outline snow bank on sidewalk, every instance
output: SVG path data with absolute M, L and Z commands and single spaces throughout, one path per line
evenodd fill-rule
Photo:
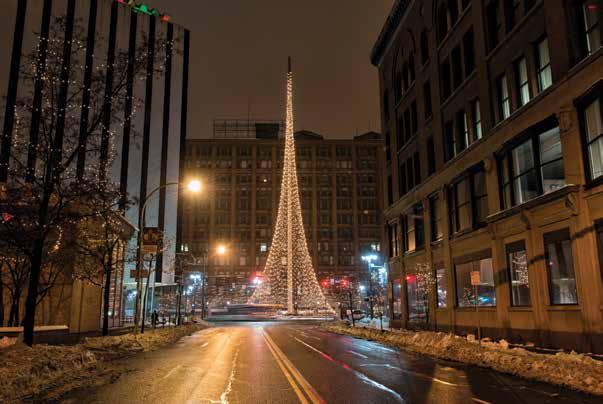
M 349 335 L 398 347 L 406 351 L 433 356 L 439 358 L 490 368 L 497 371 L 515 375 L 528 379 L 546 382 L 597 395 L 603 395 L 603 362 L 597 361 L 588 356 L 574 353 L 564 353 L 560 352 L 554 355 L 541 354 L 532 352 L 519 348 L 509 349 L 509 344 L 504 340 L 497 342 L 483 341 L 481 347 L 475 339 L 465 338 L 451 334 L 425 331 L 415 332 L 402 330 L 382 331 L 367 328 L 351 327 L 342 323 L 330 324 L 323 324 L 323 329 L 331 332 Z
M 208 327 L 209 323 L 203 323 L 170 328 L 150 330 L 142 334 L 127 334 L 123 335 L 93 338 L 87 338 L 80 344 L 73 346 L 52 346 L 41 344 L 30 347 L 20 343 L 0 350 L 0 403 L 9 402 L 19 402 L 26 398 L 34 396 L 51 387 L 63 386 L 88 373 L 92 377 L 95 370 L 102 362 L 115 357 L 122 357 L 126 354 L 152 350 L 166 344 L 175 342 L 182 337 Z

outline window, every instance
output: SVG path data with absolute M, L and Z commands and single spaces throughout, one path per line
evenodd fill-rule
M 419 153 L 415 152 L 413 157 L 414 161 L 414 178 L 415 186 L 418 186 L 421 182 L 421 166 L 420 162 Z
M 389 254 L 390 258 L 394 257 L 399 256 L 397 227 L 398 227 L 397 223 L 390 223 L 388 227 L 389 244 L 390 246 L 389 250 Z
M 507 18 L 506 17 L 507 25 L 507 32 L 511 31 L 521 18 L 521 0 L 505 0 L 505 10 Z
M 438 42 L 440 42 L 444 39 L 448 32 L 451 26 L 449 18 L 449 14 L 445 3 L 442 3 L 439 7 L 437 15 L 437 19 L 438 23 L 437 28 L 438 38 Z
M 414 83 L 416 75 L 415 72 L 415 65 L 414 54 L 411 53 L 409 57 L 408 66 L 409 64 L 409 83 L 411 86 L 413 82 Z
M 474 37 L 472 30 L 469 30 L 463 37 L 464 66 L 465 68 L 465 77 L 467 77 L 474 71 L 475 67 Z
M 447 290 L 446 273 L 445 268 L 438 268 L 435 273 L 436 287 L 437 295 L 437 299 L 436 303 L 438 308 L 445 308 L 447 305 Z
M 452 50 L 451 57 L 452 72 L 453 88 L 455 90 L 459 87 L 463 80 L 462 68 L 461 51 L 460 47 L 458 46 Z
M 442 218 L 440 199 L 437 194 L 429 197 L 429 212 L 431 231 L 431 241 L 436 241 L 442 239 L 443 235 Z
M 421 249 L 425 246 L 424 228 L 424 222 L 423 213 L 424 211 L 422 203 L 416 203 L 406 215 L 406 231 L 405 250 L 410 252 Z
M 442 97 L 442 101 L 446 100 L 451 94 L 452 90 L 451 79 L 450 64 L 448 60 L 449 59 L 445 59 L 440 66 L 441 78 Z
M 435 146 L 433 137 L 430 137 L 427 141 L 427 154 L 428 160 L 427 158 L 428 168 L 428 175 L 434 174 L 436 170 L 435 153 Z
M 507 261 L 511 294 L 511 302 L 512 306 L 530 306 L 531 302 L 528 272 L 528 260 L 524 241 L 519 241 L 506 246 Z
M 454 233 L 470 229 L 479 227 L 483 225 L 488 214 L 487 193 L 484 168 L 481 163 L 467 171 L 461 178 L 451 185 L 450 194 L 450 211 L 451 228 Z
M 593 53 L 601 47 L 600 24 L 600 14 L 599 10 L 601 6 L 600 1 L 596 0 L 587 0 L 582 2 L 583 25 L 584 31 L 583 38 L 587 56 Z
M 578 299 L 576 287 L 576 282 L 572 259 L 572 251 L 570 235 L 568 228 L 560 231 L 544 234 L 545 254 L 549 286 L 550 302 L 552 305 L 565 304 L 578 304 Z
M 399 166 L 398 175 L 398 181 L 399 195 L 400 197 L 404 196 L 407 192 L 408 188 L 407 187 L 405 164 L 404 162 L 400 162 Z
M 427 81 L 424 84 L 423 89 L 424 111 L 424 116 L 425 120 L 428 120 L 432 115 L 432 105 L 431 92 L 430 83 L 431 82 Z
M 499 100 L 499 114 L 500 120 L 507 119 L 510 115 L 511 110 L 510 107 L 510 100 L 508 88 L 506 75 L 503 75 L 498 79 L 497 88 Z
M 517 89 L 519 95 L 519 99 L 520 107 L 528 103 L 530 99 L 530 93 L 528 75 L 527 66 L 527 62 L 524 56 L 515 64 L 515 70 L 516 80 L 518 88 Z
M 488 3 L 486 7 L 486 13 L 488 32 L 488 40 L 489 50 L 493 50 L 497 46 L 500 39 L 502 39 L 502 31 L 503 27 L 502 20 L 499 10 L 499 0 L 493 0 Z
M 480 104 L 479 99 L 472 102 L 472 110 L 473 130 L 473 134 L 476 141 L 481 139 L 483 137 L 482 130 L 481 119 L 481 115 Z
M 455 264 L 456 287 L 457 297 L 457 305 L 460 307 L 475 307 L 476 305 L 483 306 L 496 306 L 496 298 L 494 276 L 492 258 L 483 258 Z M 471 280 L 471 272 L 479 272 L 479 285 L 472 285 Z
M 470 143 L 468 122 L 467 119 L 467 115 L 465 111 L 460 111 L 457 115 L 457 120 L 459 132 L 460 139 L 459 140 L 460 149 L 462 150 L 468 147 Z
M 414 275 L 415 274 L 406 276 L 408 306 L 408 321 L 416 323 L 425 323 L 428 321 L 429 303 L 428 298 L 429 286 L 425 277 L 420 274 Z
M 386 132 L 385 137 L 385 146 L 386 160 L 387 164 L 391 164 L 391 136 L 390 132 Z
M 444 126 L 444 151 L 445 161 L 448 161 L 454 157 L 457 153 L 457 149 L 456 140 L 454 134 L 453 125 L 453 121 L 447 121 Z
M 599 93 L 596 98 L 586 105 L 582 112 L 582 125 L 585 136 L 584 138 L 588 155 L 587 164 L 588 168 L 587 172 L 590 180 L 593 180 L 603 176 L 603 111 L 602 107 L 601 94 Z
M 421 59 L 422 65 L 424 65 L 428 62 L 429 58 L 429 48 L 427 32 L 424 29 L 421 34 L 420 41 L 421 55 Z
M 415 135 L 418 131 L 418 119 L 417 104 L 414 100 L 411 104 L 411 125 L 412 135 Z
M 546 89 L 552 85 L 552 73 L 550 61 L 549 49 L 547 37 L 537 45 L 537 66 L 538 86 L 538 90 L 542 91 Z
M 411 116 L 410 109 L 406 109 L 404 113 L 404 139 L 405 143 L 410 139 L 412 135 L 411 130 Z
M 499 178 L 501 189 L 501 207 L 505 209 L 527 201 L 548 192 L 561 188 L 565 185 L 563 160 L 559 130 L 556 125 L 551 128 L 552 122 L 545 122 L 530 130 L 535 133 L 526 140 L 504 152 L 499 161 Z
M 392 284 L 392 293 L 393 307 L 392 320 L 400 320 L 401 318 L 402 309 L 401 288 L 401 279 L 395 279 Z

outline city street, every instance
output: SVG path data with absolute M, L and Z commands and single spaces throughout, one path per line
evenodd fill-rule
M 182 339 L 174 346 L 120 360 L 114 364 L 124 373 L 115 382 L 99 387 L 78 390 L 63 398 L 64 402 L 77 403 L 127 403 L 140 402 L 163 403 L 319 403 L 399 403 L 500 403 L 597 402 L 594 398 L 544 384 L 526 381 L 484 369 L 455 364 L 401 352 L 379 344 L 324 332 L 312 323 L 232 323 L 224 322 L 213 328 Z

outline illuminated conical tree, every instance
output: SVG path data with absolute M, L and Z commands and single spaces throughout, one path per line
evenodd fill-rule
M 299 309 L 323 309 L 332 310 L 323 294 L 316 277 L 308 250 L 303 223 L 298 187 L 294 133 L 293 106 L 293 75 L 291 69 L 291 59 L 289 59 L 289 66 L 287 78 L 287 97 L 285 142 L 283 172 L 277 218 L 272 241 L 264 272 L 264 282 L 256 291 L 253 300 L 262 303 L 277 304 L 286 307 L 288 313 L 293 314 Z

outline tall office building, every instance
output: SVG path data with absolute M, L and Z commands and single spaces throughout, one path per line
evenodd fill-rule
M 184 169 L 188 176 L 201 178 L 206 187 L 201 198 L 183 199 L 179 251 L 188 252 L 200 259 L 201 269 L 208 272 L 210 291 L 221 304 L 222 300 L 243 301 L 253 291 L 254 281 L 261 278 L 272 238 L 272 231 L 277 212 L 282 172 L 283 152 L 282 125 L 277 122 L 220 121 L 215 123 L 214 139 L 187 140 Z M 296 146 L 300 195 L 308 246 L 319 281 L 345 278 L 364 279 L 366 268 L 361 256 L 369 251 L 378 254 L 381 248 L 382 231 L 381 218 L 382 203 L 380 179 L 382 170 L 382 139 L 379 134 L 370 132 L 350 140 L 328 140 L 313 132 L 301 131 L 296 133 Z M 224 255 L 216 254 L 216 249 L 223 244 L 228 252 Z
M 385 198 L 393 317 L 392 325 L 475 333 L 479 323 L 484 335 L 590 351 L 603 352 L 603 277 L 603 152 L 601 95 L 603 63 L 601 45 L 602 3 L 596 0 L 570 1 L 447 0 L 419 1 L 397 0 L 372 50 L 371 61 L 379 70 L 383 131 L 386 145 Z
M 111 141 L 97 149 L 84 142 L 78 146 L 82 151 L 69 163 L 83 181 L 91 173 L 86 170 L 94 160 L 109 156 L 111 179 L 120 186 L 122 192 L 137 200 L 143 200 L 158 186 L 179 180 L 179 158 L 186 136 L 188 81 L 189 31 L 171 22 L 170 16 L 137 2 L 133 3 L 122 0 L 2 0 L 2 21 L 0 28 L 0 94 L 3 102 L 0 114 L 0 185 L 11 181 L 11 173 L 19 169 L 11 156 L 17 143 L 30 144 L 29 149 L 34 150 L 40 130 L 40 104 L 51 96 L 43 93 L 43 86 L 33 86 L 24 74 L 35 74 L 40 81 L 47 80 L 60 68 L 61 82 L 66 83 L 67 94 L 57 102 L 57 123 L 62 119 L 64 128 L 63 157 L 67 154 L 77 133 L 85 134 L 94 124 Z M 171 188 L 163 188 L 148 204 L 146 226 L 158 227 L 167 239 L 175 239 L 177 217 L 165 213 L 176 212 L 177 192 Z M 159 260 L 154 280 L 161 283 L 172 282 L 174 243 Z M 121 287 L 133 288 L 134 282 L 127 267 L 122 279 L 115 279 L 115 299 L 121 299 Z M 139 205 L 135 205 L 124 214 L 138 228 Z M 28 112 L 18 104 L 30 96 L 33 103 Z M 28 170 L 35 171 L 37 167 L 35 157 L 28 160 Z M 31 123 L 30 127 L 19 130 L 20 121 Z M 27 71 L 33 59 L 37 67 L 33 73 Z M 70 50 L 71 60 L 62 58 L 64 50 Z M 122 90 L 118 100 L 114 96 L 119 85 Z M 93 117 L 102 117 L 102 122 L 93 122 Z M 141 59 L 148 62 L 140 67 Z

